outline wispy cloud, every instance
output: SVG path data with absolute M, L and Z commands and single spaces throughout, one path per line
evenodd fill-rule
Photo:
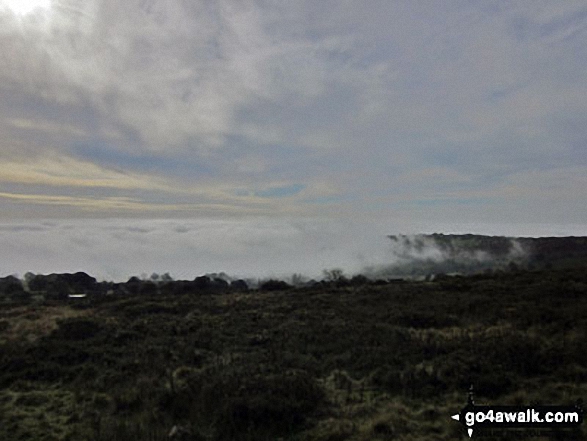
M 435 3 L 373 1 L 366 4 L 328 0 L 280 3 L 251 0 L 206 2 L 52 0 L 50 8 L 19 16 L 5 8 L 0 10 L 0 91 L 0 154 L 1 216 L 44 216 L 40 206 L 69 206 L 65 216 L 110 215 L 114 212 L 139 217 L 213 214 L 319 215 L 329 219 L 384 217 L 459 220 L 463 210 L 470 221 L 491 218 L 515 222 L 560 221 L 560 211 L 570 213 L 569 223 L 584 220 L 585 192 L 578 191 L 587 161 L 584 146 L 587 139 L 587 11 L 583 1 L 553 2 L 540 0 L 490 3 L 450 1 Z M 539 211 L 548 204 L 556 204 L 557 212 Z
M 171 190 L 161 180 L 157 180 L 153 177 L 106 169 L 90 162 L 80 161 L 62 156 L 55 158 L 40 158 L 13 160 L 4 160 L 0 172 L 0 182 L 5 182 L 27 184 L 36 184 L 52 186 L 91 187 L 97 187 L 125 189 L 162 189 Z

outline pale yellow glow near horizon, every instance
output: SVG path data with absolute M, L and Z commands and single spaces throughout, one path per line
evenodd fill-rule
M 49 9 L 51 5 L 51 0 L 0 0 L 0 4 L 8 8 L 17 15 L 22 16 L 29 14 L 39 9 Z

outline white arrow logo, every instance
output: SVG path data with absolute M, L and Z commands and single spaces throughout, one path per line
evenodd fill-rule
M 451 418 L 457 421 L 460 421 L 460 415 L 458 414 L 454 414 L 456 415 L 452 415 Z M 473 429 L 469 428 L 468 430 L 468 434 L 470 438 L 472 437 Z

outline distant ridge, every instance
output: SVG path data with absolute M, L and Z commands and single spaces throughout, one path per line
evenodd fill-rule
M 493 236 L 470 234 L 449 234 L 436 233 L 432 234 L 400 235 L 389 235 L 388 237 L 392 242 L 392 251 L 397 262 L 375 272 L 379 276 L 419 276 L 442 273 L 451 273 L 470 274 L 495 270 L 563 268 L 587 265 L 587 237 L 542 237 L 538 238 Z

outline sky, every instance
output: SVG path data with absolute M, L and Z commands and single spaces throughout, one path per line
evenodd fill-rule
M 107 279 L 157 271 L 191 276 L 214 270 L 258 275 L 316 271 L 337 266 L 353 271 L 365 264 L 389 260 L 385 235 L 421 232 L 458 232 L 522 236 L 587 235 L 587 4 L 581 0 L 459 1 L 243 0 L 0 0 L 0 274 L 84 270 Z

